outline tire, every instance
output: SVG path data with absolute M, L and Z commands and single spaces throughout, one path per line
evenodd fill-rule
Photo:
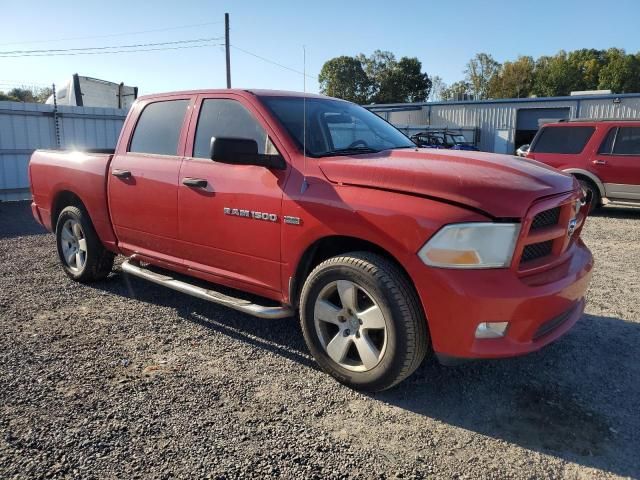
M 115 255 L 104 248 L 95 231 L 88 215 L 84 209 L 74 206 L 70 206 L 63 209 L 58 217 L 56 224 L 56 239 L 58 254 L 64 270 L 67 275 L 75 281 L 84 283 L 104 279 L 112 270 Z
M 322 369 L 342 383 L 356 389 L 368 391 L 380 391 L 393 387 L 414 372 L 424 359 L 430 345 L 426 319 L 416 294 L 405 274 L 393 263 L 378 255 L 366 252 L 353 252 L 344 255 L 331 258 L 318 265 L 306 279 L 301 293 L 300 318 L 305 341 L 310 351 Z
M 587 192 L 591 192 L 592 196 L 591 204 L 589 210 L 589 214 L 593 213 L 597 209 L 601 207 L 601 198 L 599 190 L 595 184 L 592 181 L 581 178 L 578 178 L 579 182 L 586 195 Z

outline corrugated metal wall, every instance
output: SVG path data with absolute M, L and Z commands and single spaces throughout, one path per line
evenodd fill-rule
M 596 100 L 581 100 L 580 105 L 579 117 L 594 118 L 611 118 L 640 119 L 640 97 L 621 98 L 619 104 L 612 101 L 605 102 Z
M 0 105 L 0 200 L 17 200 L 30 198 L 27 167 L 31 153 L 37 148 L 56 148 L 56 132 L 52 105 L 35 104 L 3 101 Z M 60 106 L 58 110 L 60 141 L 61 148 L 111 148 L 115 147 L 127 110 L 85 107 Z
M 383 105 L 376 105 L 368 107 L 401 129 L 409 127 L 426 126 L 445 128 L 478 128 L 480 133 L 479 138 L 479 148 L 484 151 L 493 151 L 495 139 L 499 131 L 507 131 L 510 149 L 515 150 L 515 133 L 517 126 L 518 111 L 522 109 L 551 108 L 569 108 L 570 118 L 640 118 L 640 94 L 636 95 L 609 95 L 605 97 L 568 97 L 549 99 L 545 98 L 501 101 L 436 103 L 431 104 Z

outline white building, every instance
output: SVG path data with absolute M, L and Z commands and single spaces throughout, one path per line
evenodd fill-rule
M 561 97 L 508 99 L 477 101 L 465 101 L 393 104 L 374 104 L 366 107 L 407 133 L 412 134 L 430 128 L 438 128 L 461 129 L 463 134 L 483 151 L 512 154 L 521 145 L 529 143 L 542 124 L 563 119 L 588 118 L 588 119 L 611 118 L 640 119 L 640 94 L 608 94 L 579 92 L 584 94 Z

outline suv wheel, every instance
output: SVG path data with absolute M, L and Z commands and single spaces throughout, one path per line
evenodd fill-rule
M 599 190 L 595 184 L 591 181 L 580 178 L 579 182 L 582 188 L 585 193 L 591 192 L 591 204 L 589 209 L 589 213 L 592 213 L 601 206 L 601 198 Z
M 307 346 L 323 370 L 345 384 L 362 390 L 379 391 L 392 387 L 411 374 L 421 363 L 428 349 L 429 343 L 426 321 L 417 297 L 406 276 L 396 265 L 377 255 L 366 252 L 355 252 L 326 260 L 315 268 L 305 282 L 301 296 L 301 324 Z
M 108 275 L 112 268 L 114 260 L 114 254 L 104 248 L 97 235 L 87 214 L 83 209 L 73 206 L 69 206 L 62 210 L 58 218 L 56 226 L 56 239 L 58 253 L 65 273 L 74 280 L 80 282 L 88 282 L 103 279 Z

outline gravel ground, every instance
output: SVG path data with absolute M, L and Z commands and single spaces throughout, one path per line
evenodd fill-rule
M 598 260 L 586 315 L 567 336 L 540 352 L 517 359 L 473 363 L 458 367 L 442 367 L 429 360 L 405 382 L 391 391 L 368 396 L 345 388 L 318 370 L 306 350 L 295 320 L 260 320 L 127 277 L 117 270 L 105 281 L 87 287 L 68 280 L 58 265 L 53 236 L 42 231 L 31 219 L 28 204 L 3 204 L 0 208 L 0 478 L 223 478 L 256 477 L 312 478 L 587 478 L 640 477 L 640 210 L 607 208 L 589 221 L 583 235 Z

